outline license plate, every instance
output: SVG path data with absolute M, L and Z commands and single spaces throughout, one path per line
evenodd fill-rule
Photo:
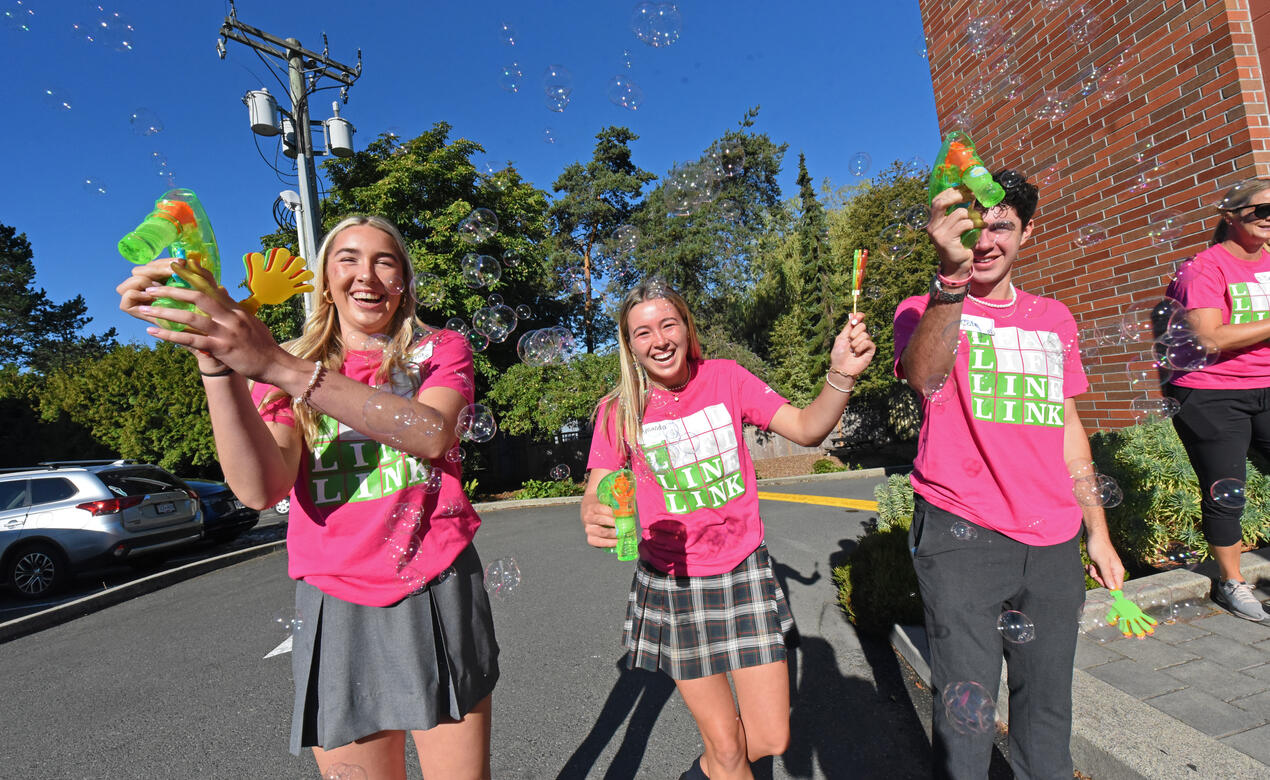
M 176 511 L 176 507 L 174 502 L 161 502 L 156 505 L 156 510 L 157 514 L 169 514 Z

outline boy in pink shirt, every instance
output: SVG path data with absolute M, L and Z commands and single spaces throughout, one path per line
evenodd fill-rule
M 936 777 L 981 778 L 987 775 L 994 733 L 989 723 L 967 728 L 954 695 L 976 683 L 996 699 L 1003 654 L 1009 665 L 1011 764 L 1020 778 L 1070 778 L 1071 683 L 1079 607 L 1085 597 L 1078 538 L 1083 520 L 1092 576 L 1109 588 L 1120 588 L 1124 570 L 1108 536 L 1102 507 L 1077 504 L 1071 477 L 1091 474 L 1090 449 L 1072 398 L 1089 387 L 1076 351 L 1076 324 L 1063 304 L 1016 290 L 1011 281 L 1012 266 L 1029 235 L 1037 200 L 1037 188 L 1013 171 L 995 175 L 1006 191 L 1005 200 L 985 213 L 982 231 L 972 250 L 961 245 L 960 236 L 974 227 L 958 190 L 950 189 L 936 196 L 927 228 L 941 261 L 929 294 L 902 301 L 895 318 L 896 373 L 924 396 L 923 419 L 912 481 L 916 494 L 910 541 L 924 604 L 934 701 L 934 773 Z M 1005 611 L 1022 611 L 1035 625 L 1035 638 L 1015 644 L 1005 642 L 997 624 Z

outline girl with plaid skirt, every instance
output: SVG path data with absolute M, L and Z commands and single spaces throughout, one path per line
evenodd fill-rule
M 158 260 L 138 268 L 119 288 L 122 309 L 153 324 L 148 333 L 193 351 L 203 380 L 217 451 L 226 480 L 243 503 L 261 509 L 291 495 L 287 540 L 289 574 L 297 582 L 292 664 L 295 687 L 291 752 L 311 748 L 322 775 L 406 778 L 406 739 L 414 740 L 423 776 L 475 780 L 490 778 L 491 695 L 498 678 L 498 650 L 480 561 L 471 541 L 481 521 L 461 490 L 459 465 L 444 456 L 456 442 L 456 420 L 472 399 L 472 351 L 461 334 L 427 327 L 417 319 L 412 263 L 402 237 L 391 223 L 379 217 L 355 216 L 343 220 L 328 233 L 316 258 L 315 307 L 300 338 L 279 347 L 264 323 L 241 308 L 204 272 L 194 289 L 160 286 L 180 261 Z M 161 307 L 164 296 L 195 305 L 193 312 Z
M 860 315 L 853 315 L 832 346 L 829 372 L 818 396 L 805 408 L 797 408 L 732 360 L 703 360 L 693 317 L 682 297 L 662 281 L 651 279 L 631 290 L 619 310 L 620 383 L 599 402 L 588 465 L 590 476 L 580 512 L 589 545 L 615 547 L 614 511 L 598 500 L 598 483 L 615 469 L 630 468 L 636 477 L 636 501 L 642 536 L 622 635 L 629 667 L 670 674 L 700 729 L 705 750 L 680 780 L 752 778 L 750 762 L 784 752 L 789 742 L 790 696 L 785 639 L 794 622 L 765 546 L 753 463 L 743 438 L 742 425 L 750 422 L 805 446 L 817 446 L 839 421 L 857 378 L 876 352 Z

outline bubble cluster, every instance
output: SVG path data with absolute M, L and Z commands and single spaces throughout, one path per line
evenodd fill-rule
M 559 481 L 567 479 L 571 476 L 571 468 L 566 464 L 561 463 L 561 464 L 554 465 L 550 471 L 550 475 L 553 480 Z
M 1036 639 L 1036 633 L 1033 621 L 1026 614 L 1015 610 L 1007 610 L 1002 612 L 998 619 L 997 624 L 998 631 L 1005 640 L 1014 644 L 1023 644 Z
M 519 339 L 517 345 L 517 354 L 520 360 L 528 365 L 537 366 L 560 363 L 568 359 L 574 347 L 574 336 L 565 328 L 561 326 L 527 331 Z
M 960 733 L 969 735 L 986 733 L 994 729 L 996 708 L 995 701 L 983 686 L 974 681 L 963 681 L 950 684 L 943 691 L 941 697 L 949 723 Z
M 508 556 L 493 561 L 486 566 L 484 572 L 484 585 L 486 592 L 495 597 L 504 597 L 509 595 L 517 589 L 521 582 L 521 571 L 514 557 Z
M 482 404 L 472 404 L 461 410 L 458 416 L 455 432 L 461 440 L 478 443 L 485 443 L 490 441 L 497 431 L 497 424 L 491 411 Z
M 512 308 L 501 303 L 477 310 L 472 317 L 472 330 L 488 337 L 490 341 L 497 343 L 503 343 L 518 324 L 518 316 Z
M 650 2 L 640 2 L 632 9 L 631 28 L 637 39 L 651 47 L 660 48 L 672 45 L 678 41 L 681 33 L 681 17 L 676 4 L 669 2 L 656 3 Z
M 1247 501 L 1245 493 L 1246 487 L 1244 482 L 1235 478 L 1225 478 L 1215 481 L 1210 487 L 1209 494 L 1214 502 L 1220 506 L 1233 509 L 1242 509 Z

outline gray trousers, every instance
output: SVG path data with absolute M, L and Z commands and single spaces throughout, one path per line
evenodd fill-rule
M 986 778 L 991 757 L 993 729 L 970 729 L 950 718 L 942 699 L 943 691 L 958 683 L 977 682 L 996 700 L 1003 655 L 1008 669 L 1010 759 L 1016 778 L 1071 778 L 1073 773 L 1070 751 L 1072 675 L 1080 609 L 1085 597 L 1078 534 L 1064 543 L 1042 547 L 1026 545 L 937 508 L 917 496 L 910 534 L 931 653 L 931 679 L 934 701 L 933 776 L 941 778 Z M 1003 610 L 1020 610 L 1035 624 L 1035 639 L 1017 644 L 1005 640 L 996 625 Z

